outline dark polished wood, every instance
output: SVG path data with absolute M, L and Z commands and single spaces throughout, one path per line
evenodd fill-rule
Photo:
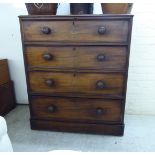
M 98 46 L 97 47 L 91 46 L 87 47 L 83 46 L 78 47 L 74 46 L 70 47 L 42 47 L 42 45 L 39 49 L 38 46 L 27 46 L 24 53 L 27 59 L 27 64 L 28 62 L 29 67 L 40 67 L 62 68 L 67 68 L 88 69 L 125 69 L 126 59 L 127 49 L 126 47 L 122 47 Z
M 8 82 L 9 80 L 10 82 L 10 77 L 9 72 L 8 63 L 7 59 L 0 59 L 0 85 L 2 85 Z
M 123 136 L 124 132 L 124 124 L 106 124 L 86 123 L 79 123 L 64 121 L 53 121 L 37 119 L 38 120 L 32 119 L 30 120 L 31 124 L 31 129 L 36 130 L 49 130 L 65 132 L 73 132 L 84 133 L 89 134 L 87 133 L 100 134 L 104 134 L 102 133 L 109 135 L 119 136 Z
M 121 110 L 121 104 L 122 104 L 121 100 L 112 100 L 94 99 L 90 99 L 82 98 L 84 99 L 78 98 L 69 98 L 49 97 L 37 97 L 31 99 L 32 114 L 32 118 L 35 119 L 56 120 L 54 119 L 61 120 L 68 120 L 76 122 L 82 122 L 97 123 L 106 122 L 121 123 L 122 119 Z
M 0 115 L 3 116 L 7 114 L 13 109 L 16 107 L 16 103 L 14 89 L 13 81 L 10 81 L 2 85 L 0 85 Z
M 84 93 L 97 94 L 97 93 L 102 94 L 109 95 L 107 94 L 116 95 L 122 95 L 123 87 L 123 74 L 116 74 L 110 73 L 106 74 L 94 73 L 74 73 L 48 72 L 30 72 L 29 75 L 30 91 L 33 92 L 52 93 L 59 93 L 63 92 Z M 100 83 L 104 83 L 104 87 L 100 86 L 98 86 L 100 81 Z
M 50 16 L 42 16 L 37 15 L 33 16 L 19 16 L 20 20 L 24 60 L 30 106 L 31 122 L 31 128 L 41 130 L 50 130 L 76 132 L 95 133 L 117 135 L 123 135 L 124 131 L 124 117 L 127 82 L 130 47 L 132 24 L 132 15 L 104 15 Z
M 0 115 L 4 116 L 5 115 L 10 112 L 10 111 L 16 107 L 16 103 L 14 89 L 14 85 L 13 81 L 11 81 L 9 70 L 8 64 L 8 60 L 6 59 L 0 59 Z
M 115 22 L 112 21 L 114 20 L 98 20 L 94 21 L 90 20 L 84 21 L 76 20 L 78 21 L 60 21 L 54 21 L 50 20 L 52 21 L 43 21 L 45 22 L 39 21 L 24 21 L 23 20 L 22 25 L 24 40 L 27 41 L 40 41 L 69 42 L 127 42 L 128 36 L 128 24 L 129 24 L 127 20 L 115 20 Z

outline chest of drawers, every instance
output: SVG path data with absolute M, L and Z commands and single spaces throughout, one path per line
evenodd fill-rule
M 124 116 L 128 69 L 129 62 L 130 44 L 132 25 L 132 15 L 110 15 L 76 16 L 19 16 L 20 21 L 22 41 L 28 92 L 29 100 L 31 129 L 77 132 L 98 133 L 102 134 L 123 135 L 124 129 Z

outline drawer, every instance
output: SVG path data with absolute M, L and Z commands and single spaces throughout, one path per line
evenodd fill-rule
M 116 47 L 104 46 L 79 46 L 75 47 L 71 46 L 67 47 L 46 47 L 38 46 L 40 47 L 31 46 L 27 46 L 25 49 L 26 61 L 27 59 L 28 66 L 32 67 L 36 67 L 49 68 L 49 67 L 54 68 L 68 68 L 89 69 L 116 69 L 121 70 L 125 69 L 126 61 L 126 57 L 127 51 L 126 47 L 120 47 L 114 46 Z
M 119 73 L 116 74 L 112 73 L 106 73 L 108 74 L 100 73 L 76 73 L 68 72 L 64 73 L 58 72 L 37 72 L 33 71 L 29 73 L 30 92 L 47 93 L 89 93 L 93 93 L 105 95 L 122 95 L 123 87 L 123 74 Z
M 89 99 L 71 98 L 67 98 L 47 97 L 35 97 L 31 99 L 31 103 L 32 115 L 33 119 L 56 119 L 65 120 L 84 121 L 96 121 L 94 122 L 101 121 L 121 122 L 122 118 L 121 111 L 121 101 L 119 100 L 111 100 L 93 99 Z
M 118 20 L 120 19 L 111 20 L 107 19 L 109 20 L 89 20 L 83 21 L 85 20 L 69 21 L 63 21 L 59 20 L 55 21 L 27 21 L 22 21 L 22 30 L 23 36 L 24 41 L 50 41 L 59 42 L 57 41 L 66 42 L 117 42 L 127 42 L 128 38 L 128 34 L 129 28 L 128 26 L 129 22 L 128 20 Z

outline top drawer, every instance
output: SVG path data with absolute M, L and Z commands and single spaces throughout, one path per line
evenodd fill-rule
M 67 42 L 90 42 L 119 43 L 123 43 L 128 41 L 128 33 L 129 29 L 128 25 L 129 21 L 127 20 L 122 20 L 118 19 L 112 20 L 113 19 L 109 20 L 79 20 L 75 21 L 71 20 L 64 21 L 60 20 L 52 21 L 54 20 L 47 21 L 49 20 L 40 20 L 35 21 L 33 20 L 29 21 L 29 20 L 22 21 L 22 29 L 23 37 L 24 41 L 40 41 Z

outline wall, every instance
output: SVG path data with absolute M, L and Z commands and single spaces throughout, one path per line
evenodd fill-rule
M 130 59 L 129 73 L 128 82 L 127 96 L 126 107 L 126 113 L 131 114 L 155 114 L 155 96 L 153 90 L 155 86 L 155 53 L 154 51 L 155 47 L 155 12 L 153 3 L 135 3 L 133 7 L 132 14 L 134 14 L 133 30 L 132 39 Z M 0 58 L 9 58 L 9 65 L 11 74 L 11 78 L 15 81 L 15 88 L 17 100 L 18 103 L 23 103 L 27 105 L 28 101 L 26 89 L 26 82 L 25 78 L 24 67 L 21 42 L 18 15 L 22 15 L 27 14 L 27 12 L 24 4 L 0 4 L 0 17 L 1 21 L 0 38 L 1 45 L 0 48 Z M 58 10 L 58 14 L 69 14 L 69 4 L 65 3 L 60 5 Z M 96 3 L 94 9 L 94 14 L 101 14 L 101 8 L 99 3 Z
M 127 104 L 126 109 L 128 113 L 135 114 L 155 114 L 155 95 L 154 91 L 155 85 L 155 8 L 154 10 L 155 3 L 145 3 L 139 4 L 138 2 L 133 8 L 134 20 L 133 27 L 132 42 L 130 59 L 129 74 L 128 81 L 127 100 Z

